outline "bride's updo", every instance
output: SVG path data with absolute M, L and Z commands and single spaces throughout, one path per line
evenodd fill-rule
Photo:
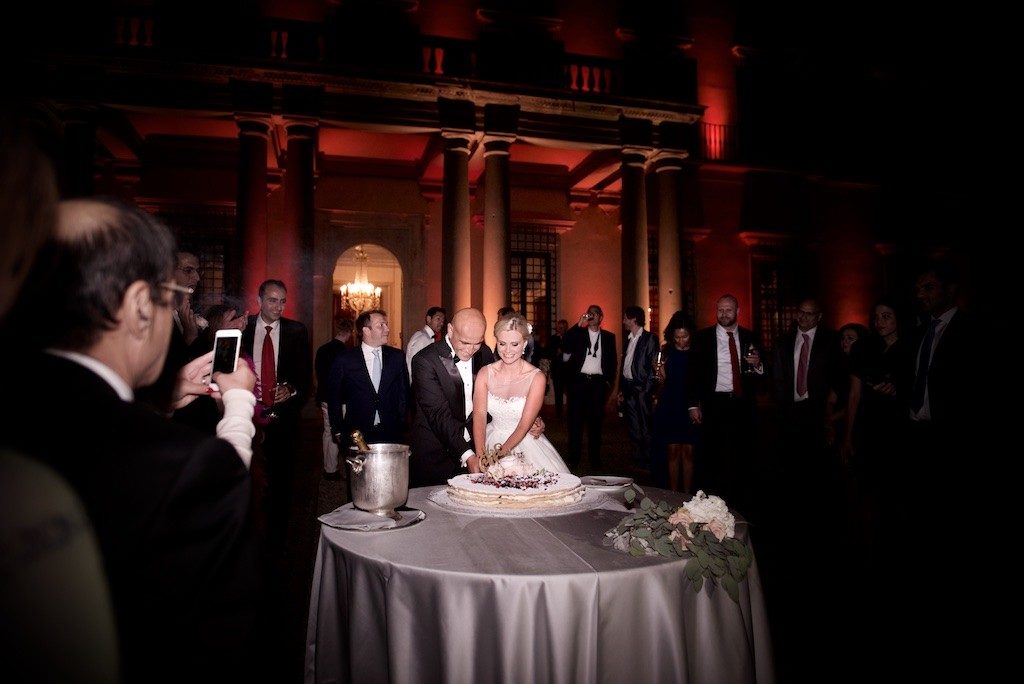
M 499 318 L 494 327 L 494 334 L 496 338 L 501 332 L 508 331 L 516 331 L 520 333 L 524 340 L 530 336 L 530 327 L 526 320 L 522 315 L 515 313 L 511 313 Z

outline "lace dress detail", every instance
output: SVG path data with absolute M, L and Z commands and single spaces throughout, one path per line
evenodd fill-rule
M 535 374 L 541 371 L 537 368 L 532 368 L 508 384 L 501 384 L 496 373 L 501 361 L 487 367 L 488 375 L 488 386 L 487 409 L 492 419 L 486 429 L 486 447 L 490 448 L 499 443 L 503 443 L 515 430 L 524 411 L 526 398 Z M 570 473 L 569 469 L 554 447 L 543 434 L 538 439 L 528 434 L 512 451 L 520 453 L 538 469 L 544 469 L 550 472 L 559 472 Z

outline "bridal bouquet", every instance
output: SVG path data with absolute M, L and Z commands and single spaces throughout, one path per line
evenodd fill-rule
M 606 533 L 605 544 L 635 556 L 692 557 L 685 567 L 685 572 L 695 591 L 701 591 L 706 580 L 710 594 L 720 584 L 734 601 L 738 603 L 738 586 L 745 578 L 754 557 L 748 545 L 735 538 L 735 519 L 722 498 L 699 491 L 692 499 L 679 508 L 673 508 L 666 500 L 656 503 L 645 497 L 636 512 L 623 518 L 617 526 Z M 635 497 L 635 492 L 626 492 L 627 500 Z

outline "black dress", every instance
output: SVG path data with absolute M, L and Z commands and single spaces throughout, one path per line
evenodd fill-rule
M 670 345 L 664 350 L 665 378 L 654 414 L 653 427 L 654 431 L 652 449 L 652 475 L 655 485 L 664 488 L 669 486 L 666 447 L 671 444 L 695 444 L 699 437 L 699 427 L 693 424 L 689 416 L 690 402 L 687 389 L 687 378 L 690 371 L 690 350 L 681 351 Z

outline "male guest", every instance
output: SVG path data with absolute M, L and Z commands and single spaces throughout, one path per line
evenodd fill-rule
M 688 392 L 692 405 L 688 411 L 694 424 L 703 424 L 705 441 L 706 489 L 721 496 L 732 506 L 743 512 L 748 499 L 751 454 L 755 417 L 757 381 L 764 371 L 753 332 L 738 325 L 738 301 L 731 293 L 718 298 L 716 305 L 716 325 L 698 331 L 694 337 Z
M 473 384 L 478 369 L 494 361 L 492 351 L 483 344 L 486 322 L 482 312 L 469 308 L 456 312 L 448 326 L 447 336 L 426 347 L 414 356 L 412 365 L 415 414 L 411 435 L 410 486 L 441 485 L 458 473 L 475 452 L 471 437 Z
M 281 280 L 266 280 L 259 287 L 259 314 L 250 318 L 242 337 L 242 348 L 254 361 L 259 384 L 258 398 L 268 422 L 264 428 L 263 455 L 266 469 L 267 489 L 266 495 L 267 533 L 271 550 L 275 552 L 283 549 L 293 479 L 295 451 L 299 441 L 301 408 L 308 396 L 312 379 L 309 337 L 305 324 L 282 316 L 287 296 L 286 286 Z
M 323 424 L 322 446 L 323 452 L 323 471 L 325 479 L 336 480 L 340 479 L 339 464 L 339 449 L 331 428 L 328 409 L 328 386 L 330 370 L 337 356 L 351 348 L 350 341 L 354 331 L 353 321 L 347 318 L 335 317 L 337 333 L 332 339 L 318 348 L 314 360 L 317 385 L 316 390 L 316 400 L 321 409 Z
M 582 453 L 582 435 L 586 426 L 588 437 L 588 451 L 591 470 L 598 470 L 601 466 L 602 427 L 608 395 L 614 383 L 617 363 L 616 340 L 614 333 L 602 330 L 603 312 L 600 306 L 592 304 L 580 318 L 577 325 L 567 331 L 564 340 L 564 350 L 570 354 L 567 364 L 569 380 L 568 407 L 569 451 L 567 463 L 574 471 L 578 468 Z
M 845 370 L 841 346 L 835 332 L 819 325 L 822 315 L 821 307 L 816 299 L 804 299 L 797 307 L 796 324 L 794 329 L 780 337 L 776 345 L 773 374 L 775 398 L 780 411 L 781 437 L 780 441 L 782 464 L 793 484 L 800 486 L 817 486 L 818 492 L 824 488 L 827 474 L 826 449 L 826 406 L 830 390 L 840 391 Z
M 46 462 L 70 482 L 85 505 L 98 538 L 114 605 L 125 681 L 248 680 L 259 584 L 256 575 L 255 537 L 249 518 L 250 482 L 246 464 L 229 442 L 175 423 L 135 401 L 135 390 L 154 381 L 164 364 L 173 325 L 172 314 L 183 293 L 173 279 L 175 243 L 168 228 L 144 211 L 111 201 L 79 200 L 60 204 L 57 229 L 46 247 L 46 267 L 31 272 L 23 293 L 33 301 L 47 303 L 45 317 L 29 331 L 46 352 L 20 361 L 31 373 L 30 381 L 20 382 L 16 399 L 4 398 L 2 444 Z M 214 375 L 228 411 L 246 423 L 251 441 L 254 376 L 242 363 L 234 373 Z M 59 429 L 38 430 L 38 407 L 53 404 L 55 386 L 73 403 L 59 417 Z M 57 519 L 41 537 L 42 543 L 60 543 L 64 536 Z
M 564 351 L 564 337 L 568 329 L 568 322 L 564 319 L 560 319 L 556 322 L 555 331 L 548 342 L 548 354 L 551 359 L 551 375 L 553 387 L 556 416 L 562 417 L 566 391 L 567 362 L 570 355 Z
M 436 341 L 438 334 L 444 330 L 447 322 L 447 312 L 443 307 L 433 306 L 428 309 L 425 315 L 425 326 L 413 333 L 408 342 L 406 350 L 406 359 L 408 371 L 411 377 L 412 369 L 412 359 L 420 350 Z
M 377 309 L 361 313 L 355 321 L 361 338 L 360 345 L 339 355 L 335 360 L 329 372 L 327 391 L 328 411 L 334 439 L 343 450 L 352 445 L 351 435 L 353 431 L 360 430 L 368 443 L 404 443 L 406 434 L 407 401 L 409 389 L 409 380 L 402 352 L 397 348 L 385 345 L 390 334 L 386 313 Z
M 1001 393 L 1006 394 L 1011 384 L 999 377 L 1009 377 L 995 369 L 1013 361 L 1002 361 L 998 342 L 986 353 L 980 344 L 978 323 L 957 306 L 957 281 L 955 271 L 942 262 L 927 266 L 916 279 L 915 294 L 925 319 L 911 345 L 912 383 L 909 399 L 910 434 L 912 441 L 904 453 L 907 460 L 903 475 L 918 488 L 930 490 L 934 494 L 964 485 L 964 480 L 991 471 L 984 463 L 989 450 L 978 446 L 984 441 L 1005 428 L 1003 421 L 993 419 Z M 970 429 L 981 416 L 987 418 L 989 427 L 984 430 Z
M 655 382 L 653 362 L 658 351 L 657 337 L 644 329 L 646 318 L 644 310 L 638 306 L 630 306 L 625 309 L 623 324 L 628 334 L 621 369 L 618 399 L 627 422 L 629 435 L 633 448 L 633 459 L 636 466 L 643 469 L 650 468 L 653 397 Z

